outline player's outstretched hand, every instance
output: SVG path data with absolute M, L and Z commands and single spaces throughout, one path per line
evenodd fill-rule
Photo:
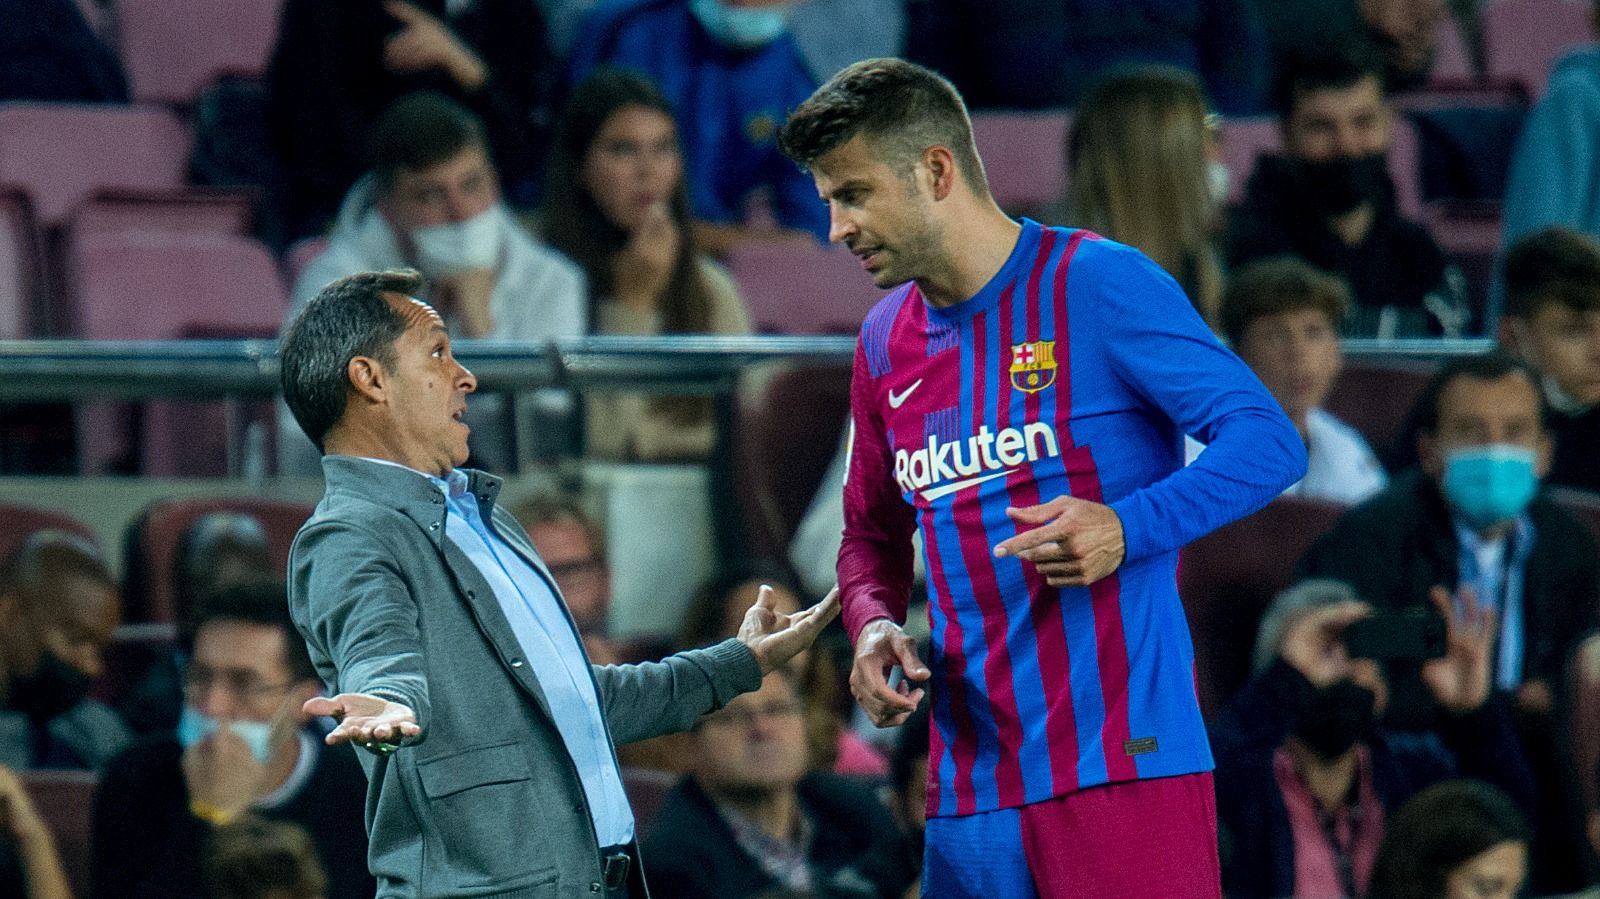
M 993 551 L 997 557 L 1012 556 L 1033 563 L 1052 587 L 1088 586 L 1112 574 L 1124 560 L 1126 549 L 1122 524 L 1116 513 L 1108 506 L 1067 496 L 1063 496 L 1037 506 L 1006 509 L 1007 515 L 1020 525 L 1034 527 L 998 544 Z
M 771 586 L 761 585 L 755 604 L 747 611 L 737 637 L 750 648 L 765 674 L 788 663 L 795 655 L 811 646 L 819 633 L 839 612 L 838 587 L 834 587 L 823 599 L 811 607 L 787 616 L 777 611 Z
M 310 715 L 334 717 L 339 723 L 326 737 L 326 744 L 354 743 L 374 752 L 393 751 L 403 740 L 419 736 L 422 730 L 411 707 L 375 696 L 356 693 L 342 693 L 331 698 L 317 697 L 308 700 L 302 708 Z
M 917 655 L 914 642 L 900 627 L 886 618 L 878 618 L 865 625 L 859 634 L 850 681 L 851 692 L 872 721 L 879 727 L 899 726 L 917 709 L 925 692 L 923 688 L 910 688 L 910 681 L 926 681 L 932 674 Z M 900 666 L 906 678 L 893 689 L 888 685 L 888 674 L 896 666 Z

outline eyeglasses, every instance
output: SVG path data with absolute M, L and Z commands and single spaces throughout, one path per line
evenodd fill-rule
M 763 705 L 740 708 L 726 708 L 702 719 L 701 725 L 706 726 L 731 727 L 729 726 L 748 727 L 755 723 L 758 718 L 787 719 L 800 715 L 803 707 L 797 702 L 774 701 Z
M 605 565 L 598 560 L 590 559 L 546 565 L 550 574 L 558 583 L 588 583 L 598 579 L 605 573 Z
M 255 673 L 237 669 L 217 671 L 203 665 L 190 663 L 183 672 L 183 692 L 186 700 L 193 703 L 206 697 L 214 687 L 219 687 L 232 697 L 244 701 L 250 701 L 284 691 L 292 685 L 292 680 L 276 684 L 265 683 Z

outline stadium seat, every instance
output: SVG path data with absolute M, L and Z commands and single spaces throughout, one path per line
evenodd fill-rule
M 636 831 L 642 835 L 648 832 L 651 823 L 666 796 L 679 779 L 677 775 L 666 772 L 642 768 L 626 767 L 621 771 L 624 789 L 635 817 Z
M 292 295 L 295 286 L 306 269 L 327 250 L 328 242 L 327 237 L 315 236 L 301 239 L 290 246 L 284 255 L 284 266 L 287 285 Z
M 1454 15 L 1447 14 L 1441 17 L 1436 31 L 1437 41 L 1431 68 L 1428 73 L 1428 87 L 1435 89 L 1449 89 L 1474 85 L 1479 80 L 1459 23 Z
M 37 335 L 33 328 L 33 315 L 40 258 L 38 254 L 40 246 L 27 196 L 16 188 L 0 188 L 0 339 L 18 339 Z
M 103 652 L 104 670 L 91 686 L 91 696 L 101 702 L 114 705 L 145 675 L 155 661 L 169 656 L 177 640 L 176 626 L 169 623 L 140 623 L 121 626 Z
M 1242 202 L 1258 157 L 1278 153 L 1282 151 L 1282 135 L 1276 119 L 1269 117 L 1225 119 L 1222 125 L 1221 157 L 1230 174 L 1228 202 L 1234 205 Z M 1397 203 L 1403 215 L 1416 218 L 1422 211 L 1419 139 L 1414 128 L 1405 118 L 1396 115 L 1395 132 L 1388 160 L 1388 169 L 1395 186 Z
M 42 770 L 19 771 L 25 789 L 40 816 L 53 835 L 58 853 L 75 895 L 87 897 L 90 893 L 92 810 L 98 776 L 93 772 L 77 770 Z
M 79 535 L 97 543 L 94 532 L 84 523 L 63 512 L 23 505 L 0 504 L 0 559 L 7 557 L 24 538 L 38 530 L 51 529 L 60 530 Z
M 1595 39 L 1590 17 L 1593 4 L 1572 0 L 1489 0 L 1480 10 L 1483 32 L 1486 74 L 1490 79 L 1505 79 L 1521 83 L 1530 97 L 1536 99 L 1542 94 L 1551 69 L 1557 59 L 1574 46 Z
M 157 232 L 91 233 L 80 234 L 70 247 L 71 319 L 73 334 L 95 340 L 152 340 L 185 338 L 201 332 L 214 337 L 274 337 L 285 314 L 285 294 L 277 262 L 263 246 L 248 237 L 229 234 L 194 234 Z M 199 409 L 148 403 L 138 447 L 130 447 L 126 417 L 101 404 L 86 406 L 79 414 L 81 469 L 86 473 L 131 469 L 153 476 L 228 474 L 229 431 L 220 406 L 213 403 Z
M 66 104 L 0 103 L 0 186 L 18 187 L 28 195 L 41 228 L 52 228 L 64 224 L 74 208 L 93 193 L 110 188 L 142 190 L 178 188 L 184 183 L 190 140 L 184 125 L 172 114 L 159 108 Z
M 991 193 L 1002 208 L 1015 214 L 1033 215 L 1064 196 L 1067 184 L 1065 152 L 1071 117 L 1067 111 L 1043 112 L 1010 112 L 980 111 L 972 115 L 974 138 L 983 163 Z
M 772 378 L 759 398 L 743 404 L 734 430 L 735 480 L 754 558 L 781 558 L 837 450 L 849 410 L 850 367 L 812 365 L 785 370 Z
M 1600 637 L 1590 637 L 1582 643 L 1573 658 L 1570 670 L 1570 749 L 1583 808 L 1592 811 L 1600 807 L 1600 784 L 1596 780 L 1597 767 L 1600 763 Z
M 281 0 L 117 0 L 119 38 L 133 100 L 190 106 L 202 90 L 224 75 L 260 76 L 276 41 Z
M 1385 464 L 1392 469 L 1407 463 L 1415 456 L 1413 448 L 1401 445 L 1413 409 L 1432 374 L 1430 364 L 1352 360 L 1347 362 L 1325 405 L 1328 410 L 1351 426 L 1363 436 Z
M 1328 501 L 1283 496 L 1251 516 L 1224 527 L 1190 544 L 1182 551 L 1179 569 L 1179 588 L 1194 643 L 1197 686 L 1203 713 L 1209 719 L 1249 677 L 1252 651 L 1260 618 L 1273 597 L 1291 585 L 1296 564 L 1312 542 L 1331 528 L 1345 507 Z
M 173 576 L 178 545 L 182 536 L 197 519 L 209 513 L 223 511 L 244 513 L 256 518 L 265 529 L 275 571 L 286 571 L 290 545 L 297 531 L 310 515 L 313 507 L 307 504 L 250 497 L 236 496 L 161 500 L 149 505 L 130 526 L 125 541 L 125 558 L 124 620 L 130 622 L 152 622 L 169 623 L 174 621 Z
M 808 241 L 747 241 L 733 247 L 725 259 L 758 331 L 792 334 L 855 333 L 867 312 L 883 295 L 854 256 L 840 247 L 818 245 Z
M 69 243 L 90 235 L 112 235 L 146 232 L 174 234 L 224 234 L 250 236 L 254 198 L 250 192 L 210 188 L 185 187 L 159 190 L 106 190 L 87 198 L 74 210 L 69 223 Z

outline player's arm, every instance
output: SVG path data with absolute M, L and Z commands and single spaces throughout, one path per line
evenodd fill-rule
M 893 477 L 892 451 L 876 403 L 874 387 L 862 348 L 858 344 L 851 390 L 851 419 L 844 490 L 844 529 L 837 567 L 844 623 L 857 652 L 850 680 L 851 691 L 874 722 L 884 727 L 903 723 L 921 700 L 922 690 L 911 690 L 904 682 L 896 689 L 888 685 L 889 670 L 899 665 L 911 680 L 925 680 L 930 673 L 916 654 L 913 642 L 899 627 L 905 618 L 913 576 L 912 535 L 915 528 L 915 512 L 898 494 Z

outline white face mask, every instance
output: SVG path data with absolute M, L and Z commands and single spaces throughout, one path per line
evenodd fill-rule
M 1225 164 L 1219 161 L 1213 160 L 1207 164 L 1207 185 L 1209 194 L 1212 201 L 1218 208 L 1227 205 L 1231 183 L 1230 173 Z
M 439 278 L 467 270 L 493 268 L 498 261 L 505 214 L 503 206 L 498 202 L 479 215 L 464 221 L 415 228 L 411 233 L 411 239 L 416 251 L 418 268 L 429 278 Z

